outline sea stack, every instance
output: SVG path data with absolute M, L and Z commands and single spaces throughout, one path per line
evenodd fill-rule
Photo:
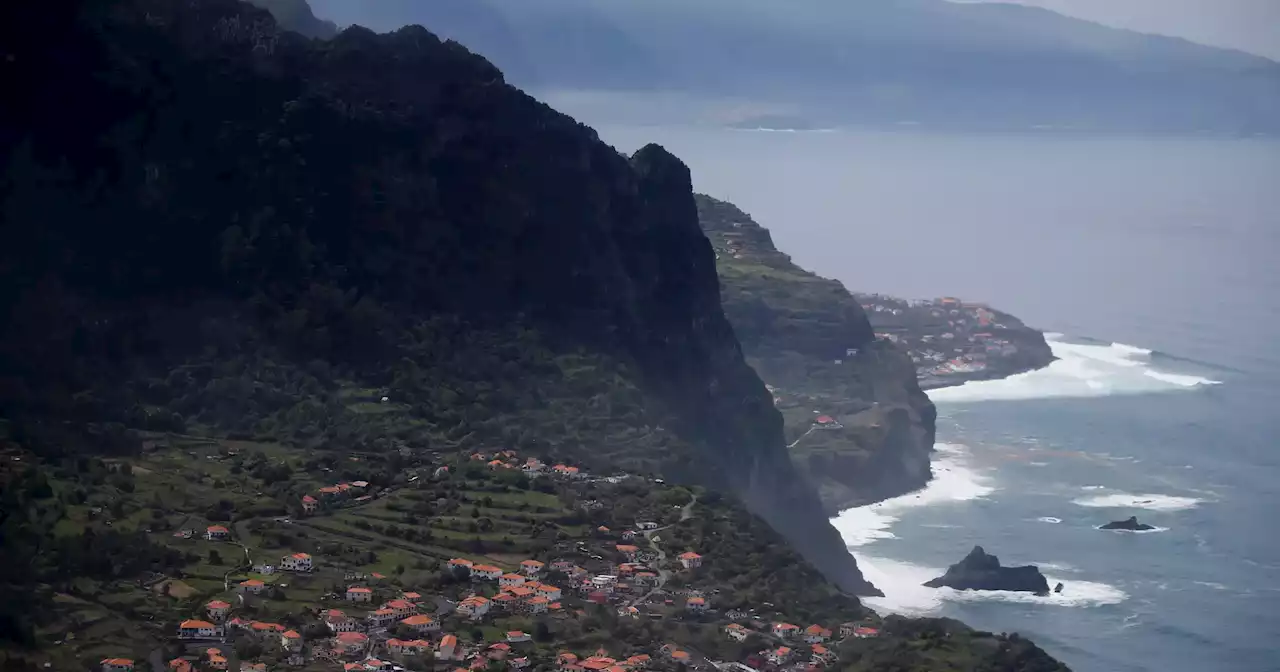
M 1152 530 L 1156 527 L 1147 524 L 1141 523 L 1137 520 L 1136 516 L 1132 516 L 1124 521 L 1113 521 L 1102 526 L 1098 529 L 1107 530 L 1118 530 L 1139 531 Z
M 1001 567 L 997 557 L 986 553 L 981 546 L 975 546 L 971 552 L 957 564 L 951 565 L 943 576 L 922 584 L 932 588 L 947 587 L 960 590 L 988 590 L 1030 592 L 1040 595 L 1046 595 L 1051 591 L 1046 579 L 1036 566 Z

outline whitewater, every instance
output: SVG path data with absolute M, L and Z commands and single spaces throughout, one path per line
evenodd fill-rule
M 1200 518 L 1231 502 L 1227 480 L 1196 473 L 1203 465 L 1169 447 L 1143 446 L 1157 431 L 1137 425 L 1185 404 L 1212 403 L 1221 390 L 1230 390 L 1230 370 L 1131 345 L 1075 338 L 1054 332 L 1046 338 L 1057 360 L 1043 369 L 1000 380 L 976 382 L 929 392 L 939 409 L 939 441 L 933 461 L 934 478 L 920 490 L 868 506 L 845 510 L 832 520 L 868 580 L 885 594 L 864 601 L 882 614 L 953 617 L 992 631 L 1021 631 L 1083 670 L 1149 670 L 1142 661 L 1112 656 L 1089 639 L 1133 638 L 1153 629 L 1152 642 L 1172 635 L 1189 636 L 1196 629 L 1165 614 L 1188 599 L 1200 604 L 1208 594 L 1221 601 L 1255 593 L 1202 557 L 1222 558 L 1225 551 L 1198 528 Z M 973 545 L 981 545 L 1007 565 L 1036 564 L 1051 584 L 1064 583 L 1064 592 L 1042 596 L 1014 592 L 931 589 L 922 585 L 962 558 Z M 1101 524 L 1133 515 L 1156 528 L 1142 532 L 1098 530 Z M 1201 556 L 1184 564 L 1180 559 L 1190 553 Z

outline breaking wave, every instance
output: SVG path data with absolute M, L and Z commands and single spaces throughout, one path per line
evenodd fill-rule
M 1095 397 L 1122 394 L 1137 394 L 1182 391 L 1218 384 L 1222 382 L 1200 376 L 1157 369 L 1153 364 L 1151 350 L 1121 343 L 1105 344 L 1070 342 L 1061 334 L 1045 334 L 1046 340 L 1057 359 L 1045 368 L 996 380 L 970 382 L 959 386 L 932 390 L 928 394 L 934 402 L 961 403 L 994 400 Z
M 1136 508 L 1154 511 L 1175 511 L 1193 509 L 1205 500 L 1199 498 L 1156 494 L 1133 494 L 1120 492 L 1116 493 L 1074 499 L 1071 503 L 1081 506 L 1095 508 L 1123 508 L 1127 509 Z

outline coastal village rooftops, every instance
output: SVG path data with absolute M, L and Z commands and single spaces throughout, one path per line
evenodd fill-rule
M 372 589 L 365 587 L 353 586 L 348 588 L 346 592 L 349 594 L 368 594 L 372 593 Z
M 310 560 L 311 556 L 306 553 L 296 553 L 289 556 L 296 560 Z
M 207 533 L 220 534 L 218 533 L 225 534 L 229 533 L 229 529 L 224 526 L 218 525 L 209 525 L 206 530 Z
M 310 495 L 304 495 L 301 500 L 305 503 L 315 503 L 318 501 Z
M 231 606 L 229 603 L 219 600 L 215 599 L 206 604 L 207 608 L 216 610 L 221 609 L 227 609 Z
M 826 415 L 821 415 L 816 418 L 816 422 L 819 424 L 830 424 L 834 422 L 834 418 L 830 416 Z
M 700 559 L 702 556 L 694 552 L 690 551 L 681 554 L 677 557 L 682 560 L 693 560 Z
M 289 639 L 301 639 L 301 634 L 294 630 L 288 630 L 283 633 L 282 637 Z
M 639 549 L 636 545 L 617 544 L 615 547 L 617 551 L 626 554 L 636 553 Z
M 434 621 L 433 617 L 421 614 L 410 616 L 400 621 L 403 624 L 410 626 L 424 626 L 432 624 Z
M 361 644 L 367 641 L 368 637 L 364 633 L 354 632 L 343 632 L 337 634 L 335 638 L 340 644 L 349 645 Z
M 249 580 L 242 581 L 239 585 L 243 587 L 261 587 L 265 585 L 263 581 L 255 579 L 247 579 Z
M 806 634 L 815 635 L 824 635 L 828 636 L 832 633 L 830 631 L 820 625 L 814 624 L 805 629 Z
M 416 601 L 421 599 L 422 595 L 417 592 L 408 591 L 402 594 L 402 598 L 409 601 Z
M 195 619 L 189 619 L 180 623 L 180 629 L 211 629 L 216 627 L 214 624 L 206 621 Z
M 525 560 L 520 563 L 521 567 L 525 569 L 532 569 L 536 570 L 544 567 L 545 563 L 536 560 L 528 559 L 530 560 Z
M 468 559 L 460 558 L 454 558 L 449 561 L 449 567 L 472 567 L 474 563 Z
M 385 607 L 390 609 L 397 610 L 413 609 L 414 605 L 409 601 L 402 599 L 393 599 L 386 603 Z

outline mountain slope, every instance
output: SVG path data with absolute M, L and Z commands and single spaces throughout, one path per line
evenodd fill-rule
M 521 86 L 623 90 L 671 90 L 792 103 L 821 123 L 844 121 L 900 122 L 904 120 L 970 127 L 1050 125 L 1080 128 L 1275 130 L 1280 113 L 1280 64 L 1238 52 L 1200 46 L 1181 40 L 1112 29 L 1035 8 L 1016 5 L 953 3 L 942 0 L 811 0 L 801 3 L 654 0 L 646 3 L 595 3 L 584 0 L 478 0 L 465 11 L 454 10 L 448 0 L 380 4 L 377 10 L 341 0 L 313 0 L 318 14 L 342 23 L 367 23 L 379 31 L 417 22 L 491 54 L 498 66 L 534 70 L 538 77 L 514 79 Z M 470 14 L 482 10 L 502 31 L 471 31 Z
M 622 465 L 737 493 L 831 578 L 850 591 L 872 592 L 784 451 L 781 420 L 721 311 L 712 249 L 700 231 L 687 168 L 658 146 L 621 157 L 586 128 L 507 85 L 490 63 L 417 27 L 382 36 L 353 28 L 324 43 L 277 31 L 268 14 L 230 0 L 86 3 L 80 15 L 6 6 L 6 23 L 28 29 L 4 68 L 18 104 L 4 107 L 5 245 L 0 401 L 7 417 L 29 435 L 64 422 L 112 422 L 134 427 L 377 451 L 406 446 L 454 447 L 507 443 L 577 457 L 589 465 Z M 348 399 L 383 389 L 396 405 L 374 412 Z M 48 439 L 44 451 L 73 450 Z
M 896 496 L 924 485 L 931 478 L 930 459 L 934 441 L 936 409 L 917 383 L 916 368 L 907 354 L 891 343 L 876 340 L 869 319 L 855 298 L 837 281 L 819 277 L 797 266 L 774 246 L 769 232 L 732 204 L 697 194 L 700 223 L 716 249 L 726 315 L 732 323 L 750 363 L 774 389 L 776 401 L 783 414 L 792 458 L 798 468 L 816 485 L 829 512 Z M 835 417 L 843 426 L 835 430 L 815 430 L 815 414 Z

